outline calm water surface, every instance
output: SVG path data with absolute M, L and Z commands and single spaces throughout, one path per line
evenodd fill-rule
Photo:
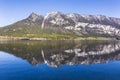
M 120 42 L 116 41 L 68 41 L 16 41 L 1 41 L 0 44 L 0 80 L 120 80 Z

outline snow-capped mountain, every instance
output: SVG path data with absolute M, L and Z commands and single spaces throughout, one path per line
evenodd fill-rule
M 44 28 L 54 27 L 58 27 L 63 28 L 69 30 L 73 30 L 84 33 L 85 34 L 94 34 L 94 33 L 98 34 L 102 34 L 102 35 L 104 34 L 112 36 L 119 36 L 120 34 L 120 19 L 116 18 L 108 17 L 101 15 L 93 16 L 95 15 L 89 15 L 73 14 L 64 14 L 60 12 L 49 12 L 51 13 L 47 13 L 44 17 L 44 19 L 42 18 L 41 17 L 39 21 L 39 18 L 40 16 L 36 14 L 34 14 L 31 16 L 34 22 L 35 21 L 41 23 L 42 20 L 42 22 L 41 27 Z
M 72 32 L 77 35 L 82 35 L 99 36 L 120 37 L 120 19 L 118 18 L 108 17 L 101 15 L 83 15 L 74 13 L 70 14 L 66 14 L 59 12 L 52 12 L 48 13 L 44 16 L 36 14 L 37 13 L 32 13 L 29 17 L 16 23 L 12 25 L 10 25 L 10 27 L 14 25 L 15 26 L 17 27 L 15 27 L 11 28 L 15 30 L 10 30 L 12 31 L 17 30 L 15 31 L 19 30 L 17 26 L 22 25 L 22 27 L 24 26 L 39 27 L 41 29 L 52 29 L 58 31 L 62 33 L 62 31 L 66 32 L 67 34 L 67 32 L 72 33 Z M 1 30 L 5 32 L 10 31 L 8 30 Z M 21 30 L 23 30 L 22 28 Z

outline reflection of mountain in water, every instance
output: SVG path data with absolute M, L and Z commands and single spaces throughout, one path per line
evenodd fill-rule
M 1 42 L 0 45 L 0 51 L 4 51 L 9 53 L 27 60 L 28 61 L 32 64 L 35 65 L 43 63 L 47 63 L 45 64 L 55 67 L 57 67 L 63 64 L 73 65 L 78 64 L 89 64 L 100 63 L 104 63 L 113 60 L 120 60 L 120 42 L 103 42 L 93 41 L 95 42 L 89 41 L 80 41 L 82 42 L 74 41 L 65 41 L 53 42 L 47 41 L 49 42 Z

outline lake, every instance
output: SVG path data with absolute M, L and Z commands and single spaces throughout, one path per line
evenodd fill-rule
M 0 41 L 0 80 L 120 80 L 120 42 L 118 41 L 66 41 L 62 40 L 64 41 Z

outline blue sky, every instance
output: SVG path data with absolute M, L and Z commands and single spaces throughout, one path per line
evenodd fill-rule
M 23 19 L 29 16 L 30 13 L 35 12 L 39 14 L 45 15 L 48 12 L 55 11 L 59 11 L 65 13 L 75 13 L 84 14 L 99 15 L 99 14 L 113 17 L 117 17 L 120 18 L 120 0 L 0 0 L 0 25 L 1 27 L 7 25 L 11 24 L 15 22 Z

